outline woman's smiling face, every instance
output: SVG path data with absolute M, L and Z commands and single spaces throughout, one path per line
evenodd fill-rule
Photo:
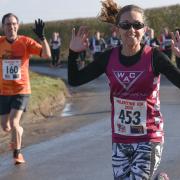
M 122 27 L 120 26 L 119 30 L 121 38 L 123 45 L 124 45 L 130 48 L 133 47 L 139 46 L 141 42 L 143 36 L 145 32 L 144 21 L 142 13 L 138 12 L 139 11 L 131 10 L 133 11 L 128 11 L 123 13 L 120 18 L 119 23 L 120 24 L 122 24 Z M 125 28 L 123 26 L 124 24 Z

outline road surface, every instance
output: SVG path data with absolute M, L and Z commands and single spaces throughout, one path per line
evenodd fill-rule
M 27 161 L 26 165 L 20 166 L 13 166 L 11 154 L 6 154 L 0 157 L 0 180 L 78 180 L 113 180 L 111 168 L 111 141 L 110 118 L 110 107 L 108 93 L 108 88 L 105 77 L 103 76 L 91 82 L 75 89 L 83 92 L 92 91 L 91 97 L 86 102 L 86 97 L 80 97 L 80 103 L 74 104 L 68 104 L 61 115 L 64 116 L 76 116 L 81 115 L 87 118 L 94 118 L 98 120 L 93 123 L 79 129 L 78 129 L 73 132 L 65 134 L 50 141 L 44 142 L 27 147 L 23 151 Z M 165 142 L 162 161 L 158 171 L 166 171 L 170 177 L 171 180 L 180 180 L 180 130 L 180 90 L 167 81 L 164 77 L 162 77 L 161 88 L 161 110 L 164 116 L 165 122 Z M 57 75 L 66 81 L 66 69 L 59 69 L 53 70 L 49 68 L 39 68 L 33 67 L 32 69 L 41 73 L 50 74 L 53 72 L 55 77 Z

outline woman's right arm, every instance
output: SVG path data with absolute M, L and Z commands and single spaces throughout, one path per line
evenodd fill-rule
M 107 64 L 108 64 L 109 56 L 111 51 L 109 50 L 103 53 L 96 59 L 92 62 L 87 65 L 87 66 L 80 70 L 78 70 L 78 67 L 76 61 L 78 57 L 79 53 L 75 52 L 70 49 L 69 51 L 68 64 L 68 81 L 70 85 L 74 86 L 78 86 L 89 82 L 95 79 L 105 72 Z
M 85 50 L 87 49 L 89 44 L 88 43 L 87 41 L 88 37 L 88 33 L 87 28 L 82 26 L 78 31 L 76 35 L 75 33 L 75 29 L 73 27 L 72 34 L 72 38 L 70 43 L 70 47 L 68 61 L 68 81 L 70 85 L 74 86 L 78 86 L 86 83 L 92 80 L 93 80 L 105 72 L 106 66 L 108 61 L 108 57 L 107 53 L 104 53 L 98 57 L 99 58 L 95 60 L 89 64 L 84 68 L 80 70 L 78 70 L 78 67 L 76 61 L 78 57 L 80 52 Z

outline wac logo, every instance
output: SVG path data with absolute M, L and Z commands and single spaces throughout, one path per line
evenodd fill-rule
M 129 89 L 141 75 L 143 72 L 144 71 L 113 71 L 114 74 L 116 78 L 119 82 L 124 88 L 124 89 L 129 90 Z

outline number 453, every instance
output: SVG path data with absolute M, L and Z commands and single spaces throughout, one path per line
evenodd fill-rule
M 139 111 L 131 111 L 121 110 L 120 113 L 119 118 L 121 121 L 121 123 L 130 124 L 139 125 L 141 121 L 140 117 L 141 115 Z

